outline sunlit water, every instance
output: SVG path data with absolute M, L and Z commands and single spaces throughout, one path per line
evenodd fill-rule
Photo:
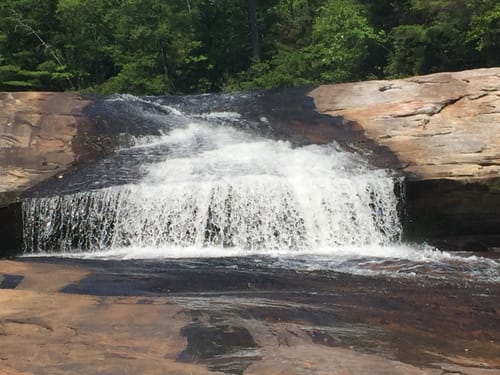
M 267 264 L 301 270 L 330 270 L 360 274 L 419 275 L 472 277 L 487 281 L 497 281 L 499 277 L 499 262 L 474 256 L 455 256 L 423 245 L 418 247 L 402 244 L 396 187 L 401 181 L 389 171 L 371 168 L 360 156 L 343 151 L 335 144 L 296 147 L 287 142 L 268 139 L 233 126 L 241 117 L 238 113 L 226 112 L 205 113 L 189 117 L 173 107 L 161 106 L 170 123 L 177 117 L 179 126 L 166 128 L 163 135 L 137 138 L 132 146 L 118 152 L 115 159 L 136 159 L 134 174 L 127 168 L 114 174 L 137 176 L 117 185 L 86 189 L 74 193 L 27 199 L 23 202 L 25 254 L 33 256 L 47 255 L 85 258 L 132 259 L 223 257 L 251 257 L 265 260 Z M 161 121 L 161 115 L 146 114 L 145 119 Z M 126 96 L 113 99 L 127 101 L 140 100 Z M 109 163 L 107 173 L 113 174 L 113 163 Z

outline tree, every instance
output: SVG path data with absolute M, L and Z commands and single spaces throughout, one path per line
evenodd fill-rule
M 369 56 L 368 52 L 371 44 L 380 43 L 382 36 L 375 32 L 368 22 L 365 7 L 353 0 L 326 0 L 316 10 L 316 16 L 312 22 L 311 33 L 308 44 L 301 46 L 293 46 L 281 44 L 279 50 L 269 61 L 254 65 L 249 71 L 239 75 L 229 82 L 228 88 L 235 89 L 285 87 L 361 79 L 369 73 L 362 68 Z
M 477 64 L 478 55 L 467 36 L 471 15 L 466 0 L 412 0 L 410 9 L 413 13 L 413 24 L 405 24 L 393 27 L 390 36 L 393 48 L 386 71 L 389 76 L 395 77 L 470 68 Z
M 500 62 L 500 57 L 498 52 L 500 49 L 500 3 L 495 0 L 468 0 L 468 9 L 472 14 L 470 27 L 468 31 L 468 41 L 473 42 L 477 51 L 479 51 L 486 66 L 497 66 Z
M 60 46 L 63 57 L 67 65 L 71 68 L 74 85 L 79 89 L 93 87 L 117 74 L 117 68 L 110 53 L 110 47 L 114 42 L 112 28 L 112 23 L 108 16 L 113 6 L 113 0 L 59 0 L 56 9 L 56 18 L 65 32 L 57 34 L 54 41 Z
M 58 90 L 71 88 L 71 74 L 61 56 L 59 49 L 52 42 L 53 37 L 58 31 L 59 26 L 54 17 L 56 0 L 50 0 L 36 4 L 31 0 L 5 0 L 0 5 L 0 32 L 2 36 L 0 42 L 0 52 L 3 56 L 3 61 L 0 71 L 0 86 L 4 89 L 54 89 Z
M 0 90 L 62 90 L 73 89 L 104 93 L 123 92 L 142 94 L 188 93 L 240 89 L 284 87 L 374 78 L 395 77 L 500 64 L 500 4 L 495 0 L 158 0 L 1 0 L 0 8 Z
M 255 62 L 260 62 L 260 51 L 259 34 L 257 20 L 256 7 L 255 0 L 248 0 L 248 14 L 250 29 L 251 38 L 252 52 L 252 60 Z
M 320 76 L 322 82 L 340 82 L 348 80 L 354 80 L 363 78 L 367 72 L 361 71 L 360 67 L 369 56 L 369 44 L 381 42 L 383 34 L 377 34 L 368 21 L 365 8 L 360 4 L 351 0 L 327 0 L 319 10 L 313 28 L 313 48 L 322 63 L 323 71 Z

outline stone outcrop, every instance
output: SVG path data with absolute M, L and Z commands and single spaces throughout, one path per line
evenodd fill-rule
M 329 116 L 339 116 L 361 128 L 365 137 L 391 151 L 399 159 L 401 171 L 406 177 L 406 213 L 405 222 L 407 238 L 413 240 L 426 240 L 446 249 L 483 251 L 500 248 L 500 68 L 492 68 L 450 73 L 443 73 L 390 81 L 374 81 L 321 86 L 311 91 L 308 95 L 313 98 L 318 111 Z
M 462 180 L 500 178 L 500 68 L 490 68 L 451 73 L 444 73 L 391 81 L 373 81 L 320 86 L 308 93 L 319 113 L 346 120 L 361 127 L 366 138 L 386 147 L 396 155 L 406 176 L 414 180 L 447 179 Z M 81 96 L 65 93 L 31 92 L 16 93 L 0 93 L 0 193 L 21 191 L 61 172 L 75 164 L 84 152 L 81 141 L 75 141 L 79 132 L 88 131 L 95 119 L 89 120 L 83 109 L 92 101 Z M 298 126 L 292 122 L 292 128 Z
M 78 96 L 64 93 L 26 92 L 19 93 L 0 93 L 0 194 L 9 191 L 10 195 L 0 195 L 0 205 L 15 198 L 15 193 L 22 191 L 67 169 L 75 163 L 78 157 L 74 149 L 74 139 L 77 135 L 79 124 L 85 120 L 81 110 L 90 102 Z
M 442 73 L 399 80 L 387 81 L 374 81 L 321 86 L 308 93 L 314 100 L 318 111 L 331 116 L 341 116 L 360 125 L 367 137 L 389 148 L 401 161 L 405 174 L 410 178 L 418 180 L 438 179 L 442 178 L 463 180 L 470 179 L 500 177 L 500 68 L 493 68 L 451 73 Z
M 11 255 L 19 251 L 22 229 L 22 221 L 19 200 L 20 193 L 42 181 L 62 173 L 76 163 L 79 159 L 75 140 L 79 132 L 79 128 L 84 128 L 85 118 L 81 110 L 90 102 L 76 95 L 61 93 L 31 92 L 21 92 L 19 93 L 0 93 L 0 238 L 2 242 L 2 256 Z
M 111 131 L 97 118 L 84 112 L 94 100 L 70 93 L 38 92 L 16 92 L 14 93 L 0 93 L 0 238 L 2 242 L 0 249 L 0 256 L 9 256 L 19 253 L 22 241 L 22 218 L 20 204 L 20 194 L 40 183 L 55 178 L 61 178 L 69 170 L 81 164 L 92 161 L 113 151 L 117 141 L 116 132 Z

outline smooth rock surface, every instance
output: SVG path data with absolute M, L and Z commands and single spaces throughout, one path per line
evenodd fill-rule
M 346 121 L 356 123 L 362 130 L 359 138 L 365 137 L 377 144 L 386 147 L 399 161 L 401 171 L 406 178 L 405 215 L 404 219 L 406 239 L 412 241 L 427 241 L 440 248 L 450 250 L 495 251 L 500 248 L 500 68 L 491 68 L 449 73 L 442 73 L 389 81 L 373 81 L 321 86 L 309 92 L 319 112 L 331 116 L 342 116 Z
M 439 179 L 465 179 L 491 178 L 500 176 L 500 68 L 489 68 L 450 73 L 441 73 L 398 80 L 386 81 L 374 81 L 320 86 L 307 94 L 312 97 L 319 112 L 332 116 L 341 116 L 360 125 L 364 130 L 366 136 L 394 152 L 402 164 L 404 173 L 414 179 L 420 180 Z
M 205 267 L 192 267 L 191 261 L 163 263 L 85 261 L 46 259 L 25 261 L 0 261 L 0 374 L 147 374 L 270 374 L 316 375 L 399 374 L 403 375 L 446 374 L 494 375 L 500 371 L 499 350 L 498 284 L 480 285 L 404 279 L 365 278 L 332 273 L 297 273 L 285 270 L 247 269 L 228 268 L 215 262 Z M 246 282 L 250 278 L 267 281 L 259 285 Z M 208 281 L 198 282 L 202 272 Z
M 84 120 L 82 109 L 90 102 L 78 96 L 66 93 L 28 92 L 18 92 L 14 93 L 0 93 L 0 193 L 7 192 L 14 193 L 22 191 L 31 186 L 64 171 L 77 161 L 77 155 L 74 150 L 73 140 L 77 134 L 79 123 Z M 8 201 L 13 198 L 4 195 L 4 200 Z

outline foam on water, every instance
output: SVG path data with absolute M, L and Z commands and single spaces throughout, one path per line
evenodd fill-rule
M 235 121 L 239 120 L 241 118 L 241 114 L 234 112 L 211 112 L 207 113 L 204 113 L 198 116 L 200 118 L 209 120 L 214 119 L 230 120 Z
M 386 171 L 368 169 L 363 161 L 333 145 L 293 148 L 289 143 L 262 139 L 225 127 L 211 128 L 209 124 L 192 124 L 158 138 L 154 145 L 168 145 L 168 158 L 161 162 L 144 166 L 148 172 L 145 178 L 139 183 L 62 196 L 32 199 L 25 202 L 25 216 L 41 220 L 26 220 L 27 251 L 91 251 L 127 246 L 162 247 L 170 245 L 231 247 L 264 251 L 269 250 L 295 251 L 336 246 L 387 244 L 399 238 L 401 230 L 396 209 L 397 200 L 394 191 L 395 180 Z
M 122 259 L 216 257 L 270 257 L 272 264 L 300 269 L 330 269 L 355 273 L 391 273 L 400 258 L 411 261 L 412 266 L 398 267 L 411 274 L 411 268 L 429 264 L 452 264 L 467 268 L 467 264 L 482 264 L 488 278 L 498 276 L 498 262 L 453 256 L 430 248 L 417 248 L 400 244 L 401 231 L 395 187 L 400 181 L 388 171 L 370 168 L 358 155 L 345 152 L 335 144 L 295 147 L 289 143 L 262 138 L 220 123 L 219 119 L 226 118 L 231 124 L 239 118 L 238 114 L 223 112 L 193 117 L 158 136 L 138 138 L 129 150 L 140 149 L 162 150 L 162 157 L 153 163 L 143 162 L 144 176 L 139 182 L 65 195 L 27 199 L 23 202 L 25 253 L 29 255 L 58 254 L 62 256 Z M 170 116 L 182 116 L 177 109 L 164 106 Z M 132 100 L 125 96 L 114 100 Z

